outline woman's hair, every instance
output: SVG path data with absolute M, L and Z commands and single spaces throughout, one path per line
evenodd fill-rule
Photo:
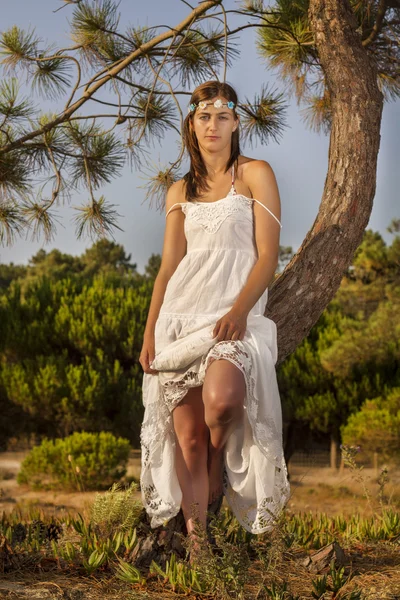
M 191 111 L 184 120 L 183 129 L 183 141 L 190 158 L 190 170 L 183 178 L 186 184 L 185 189 L 186 200 L 190 201 L 194 200 L 201 195 L 200 192 L 207 192 L 210 188 L 206 181 L 208 173 L 201 155 L 196 135 L 191 124 L 194 115 L 196 111 Z M 196 104 L 201 101 L 207 101 L 219 96 L 235 103 L 236 108 L 238 100 L 236 92 L 229 84 L 216 81 L 209 81 L 200 85 L 193 91 L 190 102 Z M 231 151 L 225 172 L 229 171 L 228 170 L 237 159 L 240 154 L 239 139 L 239 127 L 232 133 L 231 144 Z M 234 107 L 233 112 L 235 118 L 238 118 Z

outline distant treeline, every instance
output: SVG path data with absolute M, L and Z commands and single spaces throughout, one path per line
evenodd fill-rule
M 76 431 L 108 431 L 128 438 L 134 447 L 139 447 L 140 424 L 143 414 L 141 390 L 143 371 L 138 359 L 154 281 L 162 257 L 151 255 L 144 274 L 139 273 L 122 246 L 102 239 L 77 258 L 54 250 L 48 253 L 41 249 L 31 260 L 28 266 L 0 264 L 0 448 L 5 449 L 11 438 L 38 440 L 46 436 L 51 438 L 69 435 Z M 285 426 L 286 457 L 308 444 L 311 439 L 361 444 L 366 453 L 379 452 L 388 458 L 400 452 L 400 235 L 394 235 L 391 245 L 387 245 L 379 233 L 367 230 L 336 295 L 301 345 L 277 369 Z M 290 247 L 281 250 L 281 265 L 290 258 Z M 399 222 L 394 221 L 392 233 L 399 231 Z

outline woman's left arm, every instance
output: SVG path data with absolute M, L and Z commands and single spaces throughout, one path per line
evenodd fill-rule
M 230 311 L 217 322 L 214 331 L 214 336 L 218 334 L 218 340 L 224 340 L 226 332 L 230 334 L 234 328 L 237 334 L 234 339 L 243 339 L 245 332 L 247 315 L 273 279 L 279 260 L 280 225 L 268 211 L 254 201 L 253 206 L 254 214 L 255 240 L 259 258 L 253 267 L 243 288 L 237 298 Z M 275 176 L 271 166 L 266 161 L 258 160 L 247 165 L 247 178 L 249 187 L 253 197 L 265 206 L 281 221 L 281 206 L 279 192 Z

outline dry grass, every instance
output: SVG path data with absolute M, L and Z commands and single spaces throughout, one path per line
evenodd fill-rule
M 320 541 L 334 529 L 334 516 L 343 515 L 348 524 L 357 513 L 362 524 L 359 535 L 352 530 L 348 536 L 336 532 L 334 536 L 339 542 L 346 554 L 345 576 L 351 577 L 336 596 L 327 591 L 320 599 L 350 600 L 351 590 L 360 590 L 362 600 L 400 600 L 400 535 L 377 540 L 373 528 L 368 538 L 368 522 L 379 528 L 383 511 L 390 504 L 394 514 L 399 513 L 400 501 L 400 472 L 390 472 L 381 503 L 376 473 L 371 470 L 362 471 L 363 483 L 349 467 L 340 473 L 325 469 L 295 467 L 290 469 L 292 494 L 288 504 L 284 521 L 270 535 L 254 536 L 248 544 L 237 531 L 224 547 L 221 557 L 216 559 L 209 576 L 210 590 L 217 576 L 228 577 L 230 564 L 234 563 L 235 548 L 248 555 L 250 567 L 241 590 L 222 585 L 218 586 L 218 595 L 207 597 L 252 600 L 286 600 L 315 598 L 315 583 L 326 573 L 312 574 L 303 564 L 304 559 L 320 546 Z M 66 568 L 66 563 L 52 555 L 49 546 L 47 554 L 40 559 L 26 560 L 20 567 L 2 575 L 0 583 L 0 598 L 28 600 L 61 598 L 70 600 L 113 599 L 133 600 L 140 599 L 201 598 L 198 594 L 171 591 L 171 582 L 147 573 L 145 585 L 124 583 L 118 580 L 112 567 L 102 567 L 89 576 L 81 567 Z M 40 509 L 49 518 L 54 517 L 61 521 L 79 512 L 88 520 L 95 493 L 79 493 L 33 492 L 16 484 L 15 478 L 23 453 L 8 453 L 0 457 L 0 471 L 8 474 L 1 482 L 0 510 L 9 515 L 17 508 L 27 515 L 34 512 L 31 508 Z M 139 478 L 140 457 L 131 456 L 128 473 L 129 477 Z M 290 522 L 303 524 L 305 532 L 297 533 L 288 543 L 288 526 Z M 312 532 L 310 542 L 301 544 L 314 521 L 327 531 Z M 369 490 L 370 500 L 366 499 L 365 488 Z M 333 583 L 328 572 L 326 581 Z M 321 518 L 324 513 L 330 517 Z
M 166 600 L 184 597 L 189 599 L 200 598 L 195 594 L 182 594 L 172 592 L 167 583 L 163 585 L 155 579 L 148 580 L 145 588 L 124 584 L 106 574 L 93 576 L 65 574 L 56 569 L 50 571 L 36 572 L 30 571 L 9 573 L 2 576 L 0 584 L 0 598 L 17 598 L 21 600 L 51 599 L 92 600 L 122 598 L 126 600 L 143 599 Z M 366 600 L 394 600 L 400 598 L 400 565 L 399 548 L 378 544 L 363 544 L 361 548 L 355 547 L 346 553 L 349 559 L 346 571 L 355 574 L 349 584 L 342 590 L 342 594 L 357 588 L 363 592 L 362 598 Z M 259 560 L 253 560 L 249 573 L 250 582 L 244 587 L 244 600 L 260 600 L 271 597 L 262 593 L 262 588 L 271 587 L 273 581 L 278 588 L 285 583 L 293 596 L 298 596 L 302 599 L 312 598 L 313 583 L 320 575 L 311 574 L 301 564 L 306 553 L 301 550 L 284 553 L 269 572 L 265 572 L 263 562 Z M 324 598 L 332 598 L 331 594 L 326 594 Z M 346 598 L 342 595 L 336 598 Z
M 310 511 L 314 513 L 324 512 L 331 515 L 343 514 L 347 516 L 352 514 L 356 511 L 365 516 L 371 516 L 374 512 L 374 506 L 371 507 L 364 495 L 363 485 L 357 481 L 351 469 L 347 467 L 341 471 L 333 471 L 328 468 L 308 468 L 295 466 L 290 468 L 291 496 L 288 505 L 289 510 L 295 513 L 305 511 Z M 384 491 L 386 501 L 399 508 L 400 504 L 400 470 L 389 471 L 389 481 Z M 362 476 L 365 480 L 365 484 L 370 491 L 373 498 L 378 498 L 379 486 L 377 480 L 379 474 L 372 469 L 363 469 Z
M 34 508 L 42 510 L 50 516 L 62 517 L 70 513 L 79 512 L 85 517 L 89 517 L 92 504 L 97 492 L 93 491 L 79 492 L 72 492 L 37 490 L 31 490 L 27 485 L 17 485 L 16 477 L 22 461 L 29 452 L 8 452 L 0 453 L 0 471 L 8 473 L 7 480 L 0 480 L 0 512 L 10 513 L 17 506 L 27 509 Z M 140 475 L 140 453 L 132 450 L 126 476 L 127 481 L 138 480 Z M 140 492 L 137 492 L 136 497 L 140 499 Z

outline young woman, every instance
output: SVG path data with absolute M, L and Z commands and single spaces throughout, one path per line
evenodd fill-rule
M 241 525 L 253 534 L 269 530 L 290 495 L 282 446 L 282 414 L 275 369 L 277 357 L 276 324 L 264 315 L 269 290 L 278 263 L 280 227 L 280 199 L 275 177 L 270 163 L 241 156 L 239 145 L 239 120 L 236 110 L 238 100 L 234 89 L 228 84 L 210 80 L 193 91 L 184 127 L 184 142 L 190 158 L 190 171 L 169 188 L 166 199 L 166 225 L 161 266 L 155 282 L 139 361 L 143 368 L 143 400 L 145 412 L 141 433 L 142 457 L 141 485 L 143 502 L 153 527 L 161 525 L 177 514 L 181 506 L 189 535 L 193 532 L 195 521 L 193 506 L 197 507 L 197 519 L 205 527 L 210 503 L 221 503 L 223 494 Z

